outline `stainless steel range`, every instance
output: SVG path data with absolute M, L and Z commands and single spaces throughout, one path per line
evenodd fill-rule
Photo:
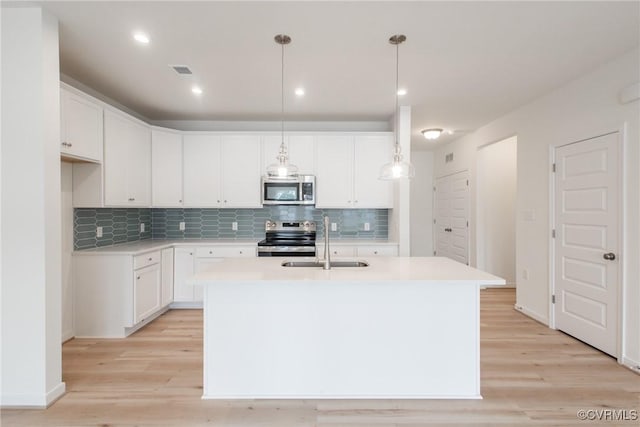
M 297 256 L 304 257 L 316 257 L 316 224 L 312 221 L 275 221 L 267 220 L 265 224 L 266 238 L 258 243 L 258 256 L 282 256 L 293 257 Z

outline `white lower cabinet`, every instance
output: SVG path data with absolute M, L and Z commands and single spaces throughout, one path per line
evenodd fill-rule
M 390 256 L 398 256 L 398 246 L 391 244 L 377 244 L 379 245 L 371 244 L 358 244 L 354 245 L 332 244 L 330 243 L 330 252 L 332 257 L 355 257 Z M 324 257 L 324 245 L 320 242 L 317 246 L 317 254 L 320 258 Z
M 195 272 L 195 248 L 187 248 L 182 247 L 174 249 L 174 291 L 173 295 L 174 305 L 180 305 L 175 303 L 194 302 L 194 286 L 188 282 L 189 278 L 193 276 Z
M 135 276 L 134 283 L 134 325 L 141 322 L 161 308 L 161 272 L 159 263 L 133 271 Z
M 162 293 L 162 258 L 160 250 L 135 256 L 131 255 L 100 254 L 75 255 L 73 260 L 75 300 L 74 306 L 75 337 L 100 338 L 120 338 L 125 337 L 164 312 Z
M 178 308 L 186 308 L 201 307 L 203 299 L 203 289 L 199 286 L 195 286 L 189 282 L 190 278 L 195 274 L 215 269 L 218 264 L 225 258 L 242 257 L 255 257 L 257 248 L 253 245 L 249 246 L 213 246 L 185 248 L 175 248 L 174 267 L 174 302 L 171 307 Z
M 161 255 L 161 266 L 162 270 L 161 279 L 161 306 L 165 307 L 173 302 L 174 282 L 174 248 L 167 248 L 162 250 Z

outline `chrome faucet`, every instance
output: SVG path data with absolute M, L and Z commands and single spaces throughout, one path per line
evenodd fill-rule
M 329 218 L 326 214 L 323 218 L 324 224 L 324 259 L 323 270 L 330 270 L 331 268 L 330 256 L 329 239 L 329 228 L 330 224 L 329 222 Z

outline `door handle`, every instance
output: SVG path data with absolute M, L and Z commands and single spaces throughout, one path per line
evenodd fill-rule
M 614 253 L 605 253 L 603 256 L 604 259 L 607 260 L 615 260 L 616 257 Z
M 452 232 L 452 229 L 450 228 L 445 228 L 444 231 L 448 232 Z

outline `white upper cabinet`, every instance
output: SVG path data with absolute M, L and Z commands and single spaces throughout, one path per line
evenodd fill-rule
M 260 137 L 256 135 L 224 135 L 222 139 L 222 155 L 221 159 L 222 175 L 222 207 L 245 208 L 261 208 L 260 187 L 260 166 L 261 150 Z
M 150 127 L 134 119 L 126 116 L 106 110 L 104 114 L 105 126 L 104 192 L 105 198 L 105 206 L 145 207 L 151 205 L 151 136 Z
M 81 96 L 63 87 L 60 94 L 61 106 L 61 157 L 97 162 L 101 162 L 103 157 L 103 110 L 102 106 L 87 96 Z
M 220 207 L 222 202 L 221 191 L 221 172 L 220 168 L 221 154 L 220 146 L 221 142 L 220 136 L 207 134 L 183 135 L 184 170 L 184 207 Z
M 290 163 L 299 168 L 299 174 L 306 175 L 315 175 L 314 150 L 314 135 L 295 135 L 285 135 L 285 145 L 288 151 Z M 279 151 L 282 138 L 281 135 L 268 135 L 263 137 L 262 146 L 262 163 L 261 174 L 265 175 L 268 166 L 276 162 Z
M 392 140 L 390 135 L 357 135 L 353 136 L 343 135 L 322 135 L 317 137 L 316 142 L 317 208 L 393 208 L 392 189 L 390 182 L 378 180 L 379 171 L 383 164 L 390 161 L 392 154 Z
M 299 170 L 299 174 L 306 175 L 315 175 L 314 136 L 310 135 L 290 135 L 288 139 L 289 147 L 289 159 L 291 163 L 297 166 Z
M 316 142 L 316 208 L 353 208 L 353 136 L 322 135 L 317 137 Z
M 151 167 L 152 173 L 152 206 L 157 207 L 181 207 L 183 196 L 183 161 L 182 136 L 180 132 L 171 130 L 154 128 L 152 131 L 152 163 Z
M 260 168 L 261 150 L 260 135 L 236 135 L 186 134 L 184 138 L 184 206 L 195 207 L 240 208 L 254 208 L 261 207 L 260 192 Z
M 393 208 L 393 191 L 392 182 L 378 179 L 381 167 L 392 160 L 393 152 L 393 140 L 391 135 L 369 135 L 365 136 L 356 136 L 354 142 L 354 207 L 359 208 Z

